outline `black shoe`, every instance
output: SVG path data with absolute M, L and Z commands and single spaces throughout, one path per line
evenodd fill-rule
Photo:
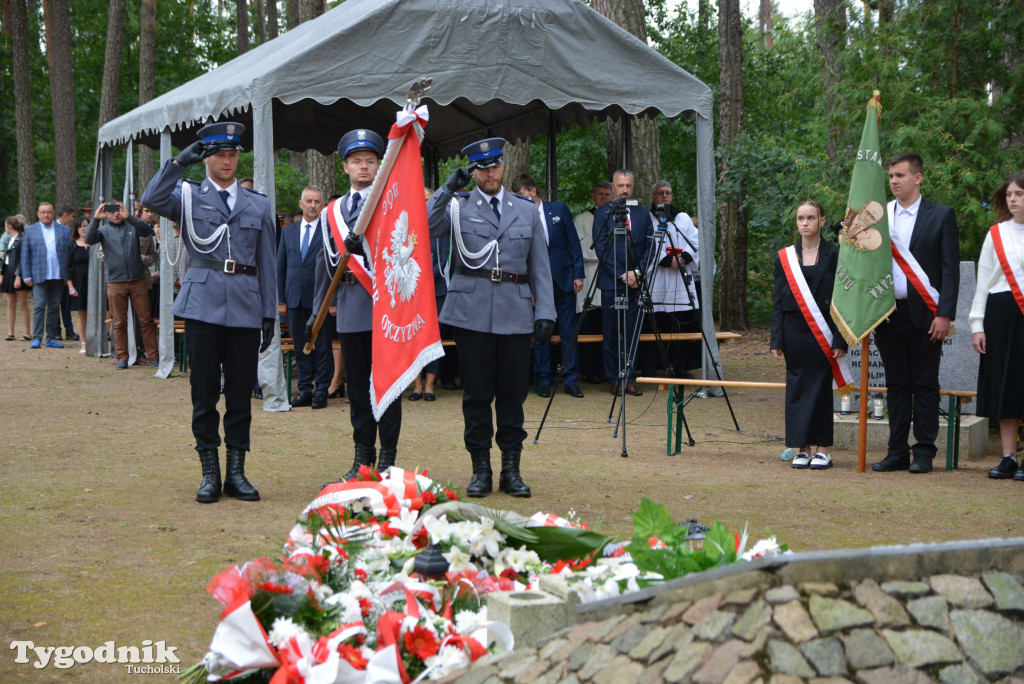
M 301 407 L 306 407 L 311 406 L 313 400 L 312 393 L 308 391 L 302 391 L 292 400 L 291 405 L 292 408 Z
M 261 400 L 264 399 L 262 389 L 258 384 L 253 391 L 253 398 Z
M 357 477 L 361 466 L 365 465 L 374 469 L 377 455 L 375 446 L 369 446 L 355 445 L 355 452 L 353 465 L 349 471 L 342 478 L 340 482 L 348 481 Z
M 159 368 L 159 361 L 156 359 L 151 359 L 147 362 L 149 366 L 155 368 Z
M 545 385 L 540 385 L 538 388 L 537 395 L 540 397 L 546 398 L 550 397 L 551 393 L 551 387 L 550 383 Z
M 448 381 L 442 381 L 442 389 L 449 391 L 452 391 L 458 389 L 454 381 L 450 380 Z
M 242 449 L 228 448 L 226 454 L 226 471 L 223 488 L 223 494 L 245 501 L 256 501 L 260 500 L 259 492 L 250 484 L 245 475 L 244 468 L 246 452 Z
M 610 384 L 609 388 L 610 394 L 615 395 L 619 395 L 621 387 L 619 382 L 615 381 Z
M 216 449 L 204 450 L 198 452 L 201 464 L 203 477 L 196 496 L 196 501 L 202 503 L 213 503 L 219 500 L 222 484 L 218 453 Z
M 634 396 L 643 396 L 643 392 L 633 383 L 628 383 L 625 388 L 626 395 Z
M 422 399 L 423 397 L 422 393 L 418 392 L 413 392 L 413 393 L 409 395 L 408 400 L 411 401 L 418 401 Z
M 80 341 L 80 335 L 74 332 L 68 333 L 66 331 L 64 338 L 65 340 Z
M 376 467 L 378 471 L 383 474 L 387 469 L 395 465 L 397 453 L 396 449 L 382 446 L 379 452 L 379 459 Z
M 492 492 L 493 484 L 489 450 L 484 449 L 470 452 L 473 469 L 472 477 L 466 491 L 468 497 L 477 498 L 485 497 Z
M 531 498 L 531 490 L 523 481 L 520 474 L 520 463 L 521 449 L 502 451 L 502 468 L 499 479 L 499 491 L 514 497 Z
M 343 382 L 335 391 L 328 394 L 328 398 L 345 398 L 345 386 Z
M 327 398 L 326 394 L 322 393 L 318 393 L 313 396 L 311 404 L 311 409 L 321 409 L 327 407 Z
M 877 462 L 872 465 L 872 470 L 879 472 L 890 472 L 902 470 L 908 470 L 910 465 L 910 459 L 908 455 L 897 455 L 889 454 L 881 461 Z
M 122 370 L 128 368 L 128 361 L 123 359 L 119 361 L 114 366 L 116 370 Z
M 916 474 L 929 473 L 933 471 L 933 456 L 915 455 L 912 462 L 908 468 L 908 472 Z
M 571 385 L 567 385 L 565 388 L 565 393 L 575 398 L 583 398 L 584 394 L 576 384 Z
M 432 393 L 428 392 L 423 394 L 423 400 L 426 402 L 431 402 L 436 401 L 436 396 Z
M 1019 468 L 1016 459 L 1011 456 L 1004 456 L 998 465 L 992 468 L 988 473 L 988 477 L 994 479 L 1012 479 Z

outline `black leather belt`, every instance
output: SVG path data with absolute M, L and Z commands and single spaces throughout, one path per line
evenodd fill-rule
M 908 304 L 908 300 L 906 299 L 897 299 L 896 298 L 895 303 L 896 308 L 904 308 L 909 305 Z
M 502 270 L 498 268 L 484 269 L 473 269 L 457 268 L 455 271 L 456 275 L 463 275 L 490 280 L 496 282 L 526 283 L 528 279 L 528 274 L 524 273 L 516 273 Z
M 189 261 L 189 267 L 200 267 L 222 272 L 227 274 L 258 275 L 258 267 L 254 265 L 241 264 L 233 260 L 217 260 L 201 258 L 191 258 Z
M 340 282 L 346 284 L 358 284 L 358 281 L 354 273 L 350 270 L 346 269 L 343 273 Z

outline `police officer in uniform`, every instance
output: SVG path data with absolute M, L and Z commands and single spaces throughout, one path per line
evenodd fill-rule
M 373 307 L 371 295 L 356 278 L 351 268 L 372 268 L 372 262 L 364 255 L 363 238 L 352 233 L 361 212 L 384 152 L 384 141 L 378 134 L 365 128 L 347 132 L 339 142 L 338 151 L 344 161 L 344 169 L 350 180 L 351 190 L 337 200 L 343 222 L 337 224 L 351 257 L 349 264 L 338 287 L 335 300 L 337 325 L 346 371 L 355 454 L 352 467 L 342 480 L 354 479 L 362 465 L 376 468 L 381 472 L 395 464 L 401 424 L 401 401 L 395 401 L 386 410 L 378 423 L 373 416 L 370 399 L 370 380 L 372 364 L 372 335 Z M 317 263 L 313 315 L 307 325 L 307 340 L 311 334 L 312 323 L 322 304 L 340 256 L 329 226 L 335 206 L 327 207 L 328 221 L 321 220 L 324 243 L 323 258 Z M 376 442 L 380 438 L 380 457 L 377 463 Z
M 188 264 L 172 313 L 184 320 L 191 369 L 192 425 L 204 477 L 195 499 L 203 504 L 218 501 L 221 491 L 219 416 L 216 407 L 219 397 L 223 370 L 224 440 L 227 450 L 223 494 L 247 501 L 259 500 L 259 493 L 246 479 L 244 469 L 246 452 L 250 449 L 251 393 L 256 380 L 258 353 L 266 349 L 273 339 L 276 310 L 276 257 L 275 224 L 267 196 L 239 185 L 235 177 L 243 124 L 221 121 L 198 130 L 199 140 L 184 149 L 158 172 L 143 193 L 142 203 L 157 213 L 181 224 L 181 232 L 187 251 Z M 205 160 L 208 176 L 200 183 L 183 180 L 186 166 Z
M 448 295 L 438 320 L 453 327 L 463 378 L 464 441 L 472 459 L 473 475 L 466 494 L 471 497 L 484 497 L 493 490 L 490 451 L 492 435 L 501 452 L 502 464 L 498 490 L 517 497 L 529 497 L 532 493 L 519 474 L 522 443 L 525 438 L 523 404 L 527 396 L 531 355 L 531 337 L 546 341 L 554 330 L 555 311 L 550 267 L 542 223 L 534 201 L 506 191 L 502 185 L 504 139 L 491 138 L 466 146 L 462 151 L 472 165 L 455 169 L 442 188 L 436 191 L 428 203 L 428 218 L 431 237 L 451 236 L 454 249 Z M 473 192 L 454 194 L 472 179 L 477 183 Z M 490 413 L 493 401 L 497 424 L 496 433 Z

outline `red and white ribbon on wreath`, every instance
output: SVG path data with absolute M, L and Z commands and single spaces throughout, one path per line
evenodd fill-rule
M 361 499 L 367 499 L 370 503 L 370 509 L 375 516 L 398 516 L 401 511 L 401 505 L 398 499 L 387 486 L 378 482 L 353 480 L 346 482 L 332 483 L 326 486 L 317 497 L 306 508 L 300 516 L 300 520 L 307 520 L 310 512 L 317 512 L 321 509 L 332 505 L 336 506 Z
M 1015 255 L 1011 259 L 1006 250 L 1006 243 L 1004 242 L 1000 224 L 996 224 L 991 227 L 990 231 L 994 249 L 1015 300 L 1022 313 L 1024 313 L 1024 293 L 1020 284 L 1024 282 L 1024 270 L 1022 270 L 1019 258 Z
M 903 244 L 901 238 L 891 229 L 893 225 L 895 206 L 895 200 L 888 203 L 891 249 L 893 258 L 915 290 L 921 297 L 934 316 L 937 316 L 937 309 L 939 301 L 939 292 L 933 287 L 927 274 L 911 252 L 908 245 Z
M 830 364 L 833 380 L 833 389 L 838 389 L 853 383 L 853 378 L 845 358 L 836 360 L 833 350 L 833 335 L 820 309 L 814 299 L 800 267 L 795 247 L 791 245 L 779 251 L 780 261 L 794 297 L 807 324 Z
M 281 664 L 278 654 L 268 640 L 266 633 L 253 612 L 251 602 L 247 600 L 226 608 L 212 638 L 209 651 L 227 671 L 223 673 L 210 671 L 208 675 L 208 681 L 218 681 L 248 674 L 258 669 L 276 667 Z M 235 668 L 229 671 L 228 666 Z
M 338 249 L 342 251 L 345 237 L 349 234 L 350 230 L 342 215 L 342 198 L 338 198 L 329 203 L 326 212 L 330 229 Z M 348 267 L 359 282 L 372 297 L 374 287 L 373 282 L 373 275 L 366 267 L 362 258 L 352 255 L 348 261 Z

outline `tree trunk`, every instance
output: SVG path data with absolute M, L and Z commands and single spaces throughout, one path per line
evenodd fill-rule
M 50 82 L 54 135 L 55 181 L 55 207 L 66 204 L 77 207 L 78 203 L 74 81 L 73 73 L 71 18 L 70 0 L 44 0 L 44 17 L 46 25 L 46 43 Z
M 287 25 L 289 30 L 294 28 L 301 23 L 300 0 L 287 0 Z
M 505 162 L 503 182 L 506 187 L 511 187 L 513 181 L 519 174 L 530 173 L 530 146 L 531 144 L 529 139 L 524 139 L 515 143 L 511 142 L 505 145 L 503 150 Z
M 632 170 L 634 174 L 634 196 L 646 201 L 646 193 L 661 176 L 658 128 L 655 120 L 645 117 L 637 119 L 629 117 L 632 122 L 631 130 L 632 146 Z M 647 40 L 644 0 L 593 0 L 593 8 L 639 39 L 646 44 Z M 622 137 L 620 122 L 608 119 L 605 124 L 609 174 L 622 166 Z
M 269 40 L 272 40 L 278 37 L 279 33 L 278 26 L 278 13 L 277 0 L 266 0 L 266 13 L 267 35 Z
M 759 30 L 763 40 L 765 48 L 771 48 L 773 39 L 772 35 L 773 25 L 772 9 L 771 0 L 760 0 L 759 13 Z
M 257 25 L 256 28 L 256 34 L 258 38 L 259 44 L 263 44 L 267 42 L 267 28 L 264 13 L 264 9 L 263 0 L 253 0 L 255 11 Z
M 879 0 L 879 24 L 883 26 L 890 24 L 894 18 L 895 10 L 895 0 Z
M 110 0 L 108 14 L 108 22 L 103 75 L 100 98 L 99 119 L 99 128 L 116 117 L 120 82 L 122 58 L 122 47 L 124 40 L 124 26 L 126 10 L 125 0 Z
M 723 156 L 720 165 L 720 187 L 729 185 L 731 148 L 737 143 L 743 128 L 744 117 L 742 23 L 739 0 L 719 0 L 720 82 L 720 150 Z M 721 278 L 719 292 L 719 305 L 722 329 L 748 329 L 747 285 L 747 224 L 745 211 L 741 208 L 744 202 L 742 185 L 739 193 L 721 202 Z
M 827 147 L 827 154 L 830 160 L 835 160 L 837 153 L 837 142 L 841 128 L 838 120 L 840 107 L 837 85 L 842 74 L 842 68 L 839 62 L 838 55 L 843 46 L 844 37 L 847 29 L 846 7 L 844 0 L 814 0 L 814 8 L 816 28 L 816 44 L 824 59 L 825 67 L 822 77 L 825 94 L 824 108 L 829 122 L 829 135 Z
M 5 5 L 5 9 L 9 9 L 10 18 L 5 22 L 11 37 L 13 52 L 13 81 L 15 113 L 18 188 L 18 211 L 27 217 L 34 216 L 36 205 L 36 193 L 34 173 L 34 153 L 31 85 L 30 46 L 34 41 L 29 31 L 27 8 L 25 0 L 9 0 Z
M 236 0 L 237 37 L 238 43 L 238 55 L 241 55 L 249 51 L 250 47 L 249 34 L 249 26 L 248 5 L 247 0 Z
M 710 13 L 709 0 L 698 0 L 698 19 L 697 23 L 698 29 L 701 35 L 706 35 L 709 29 Z
M 155 44 L 156 28 L 156 6 L 157 0 L 142 0 L 140 11 L 139 84 L 139 104 L 142 105 L 152 100 L 155 96 L 155 76 L 156 54 Z M 155 157 L 155 152 L 152 148 L 142 145 L 139 150 L 137 195 L 140 196 L 154 175 Z

